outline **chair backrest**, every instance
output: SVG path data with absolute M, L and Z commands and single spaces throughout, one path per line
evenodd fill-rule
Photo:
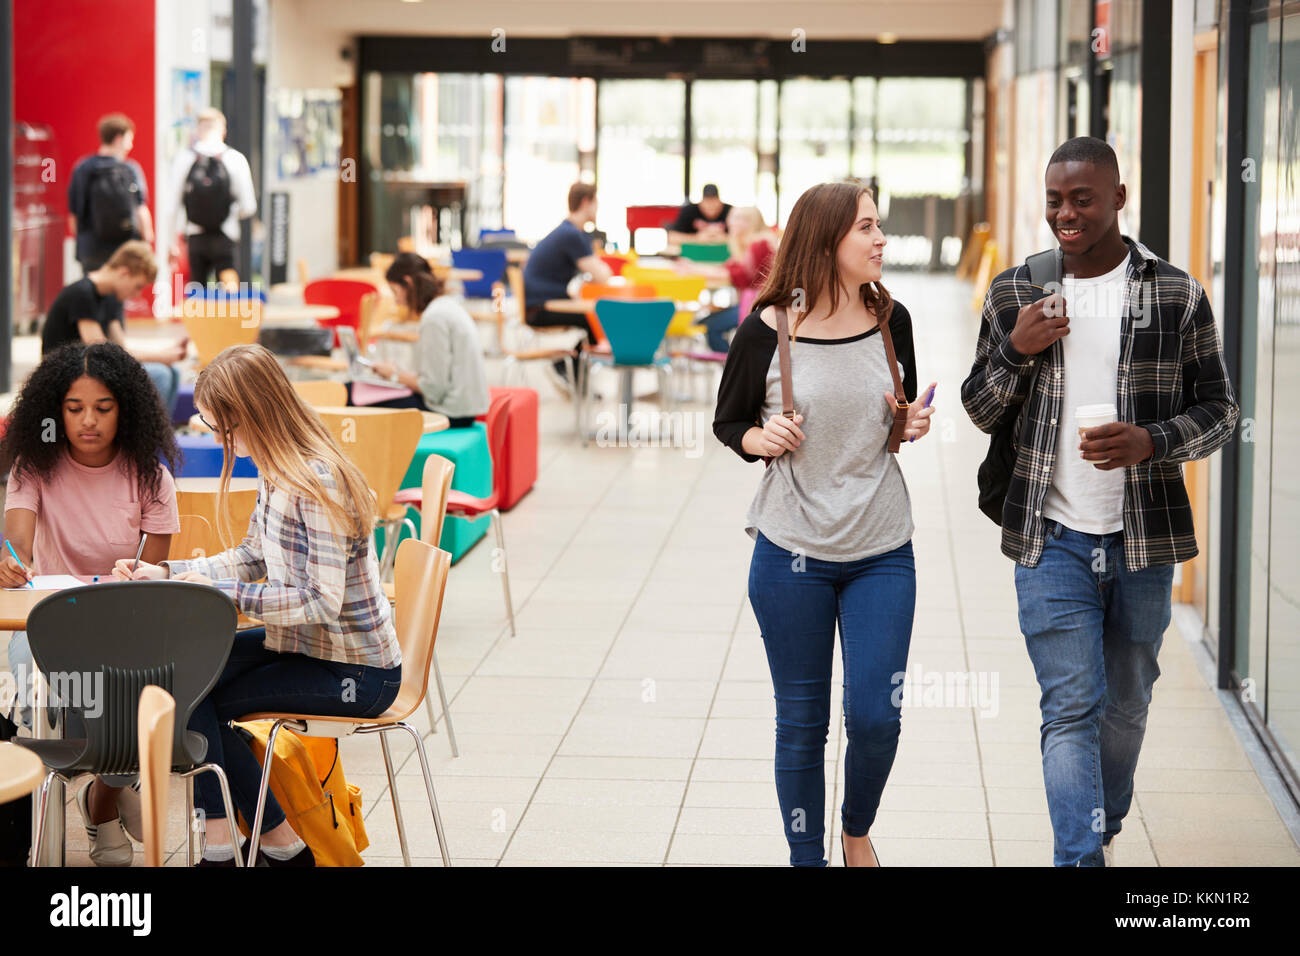
M 359 316 L 357 330 L 357 339 L 360 346 L 363 350 L 369 346 L 370 340 L 376 317 L 380 310 L 381 293 L 372 292 L 362 297 L 359 306 Z
M 620 255 L 604 253 L 598 257 L 610 268 L 613 275 L 617 276 L 621 275 L 623 270 L 629 263 L 629 259 Z
M 610 344 L 615 363 L 621 365 L 646 365 L 652 363 L 675 312 L 674 302 L 665 299 L 645 300 L 625 300 L 603 299 L 596 302 L 597 314 Z
M 305 286 L 310 282 L 310 271 L 306 257 L 301 257 L 296 260 L 296 270 L 298 283 Z
M 390 253 L 372 252 L 369 256 L 369 264 L 371 268 L 384 275 L 395 259 L 395 255 Z
M 691 261 L 711 263 L 719 263 L 724 262 L 730 257 L 730 250 L 728 244 L 724 242 L 706 243 L 699 243 L 683 242 L 680 251 L 681 257 Z
M 212 690 L 228 659 L 234 639 L 237 615 L 232 599 L 212 587 L 181 581 L 135 581 L 97 584 L 55 592 L 35 605 L 27 618 L 27 629 L 33 660 L 50 682 L 52 699 L 78 713 L 87 735 L 84 764 L 98 773 L 130 773 L 138 770 L 138 701 L 145 686 L 155 684 L 174 696 L 178 715 L 172 737 L 171 766 L 189 768 L 204 757 L 201 737 L 193 744 L 186 727 L 196 706 Z
M 411 462 L 423 431 L 423 414 L 417 409 L 392 409 L 380 407 L 316 409 L 344 452 L 360 470 L 377 498 L 377 513 L 383 515 L 389 509 Z
M 467 280 L 463 281 L 464 295 L 468 298 L 492 298 L 492 286 L 503 278 L 507 264 L 506 250 L 498 248 L 482 248 L 452 250 L 452 263 L 454 268 L 479 270 L 482 274 L 482 278 L 477 280 Z
M 681 275 L 672 270 L 647 268 L 629 266 L 624 271 L 624 276 L 631 282 L 639 284 L 647 284 L 653 287 L 657 296 L 678 301 L 697 301 L 706 288 L 707 280 L 702 276 Z
M 185 560 L 217 553 L 220 549 L 213 551 L 211 547 L 217 536 L 211 524 L 206 517 L 194 514 L 179 515 L 180 532 L 172 536 L 169 546 L 168 560 Z
M 322 320 L 318 323 L 324 327 L 348 326 L 359 330 L 361 315 L 361 302 L 364 297 L 376 293 L 373 283 L 357 279 L 339 278 L 322 278 L 306 284 L 303 291 L 304 304 L 332 306 L 338 309 L 339 315 L 335 319 Z M 339 344 L 336 336 L 335 347 Z
M 503 228 L 501 229 L 491 229 L 483 228 L 479 230 L 478 240 L 481 245 L 485 240 L 500 239 L 516 239 L 516 233 L 514 229 Z
M 644 205 L 626 207 L 626 226 L 629 232 L 633 233 L 640 228 L 666 228 L 667 224 L 676 218 L 681 208 L 679 205 Z
M 348 393 L 346 383 L 324 379 L 311 380 L 297 381 L 292 383 L 294 389 L 297 393 L 309 406 L 343 406 L 347 405 Z
M 507 476 L 503 462 L 506 434 L 509 422 L 509 410 L 512 398 L 510 392 L 499 392 L 492 396 L 489 409 L 486 416 L 486 429 L 493 470 L 493 492 L 500 500 L 504 494 L 504 487 Z
M 185 300 L 182 308 L 183 320 L 188 336 L 194 344 L 198 354 L 197 367 L 204 367 L 226 348 L 237 345 L 248 345 L 257 343 L 262 317 L 262 303 L 256 299 L 232 299 L 213 301 L 195 297 Z
M 446 512 L 448 498 L 455 467 L 453 461 L 436 454 L 430 454 L 425 462 L 422 475 L 421 541 L 437 547 L 440 540 Z
M 394 568 L 395 600 L 395 627 L 402 655 L 402 683 L 397 696 L 390 708 L 404 719 L 418 708 L 427 691 L 429 671 L 437 635 L 451 555 L 427 543 L 408 538 L 398 546 Z
M 141 693 L 138 708 L 138 739 L 143 836 L 145 864 L 152 867 L 163 866 L 163 846 L 167 817 L 169 770 L 171 762 L 170 743 L 174 734 L 175 716 L 175 700 L 169 693 L 155 685 L 147 685 Z
M 591 299 L 611 298 L 616 299 L 648 299 L 656 297 L 656 291 L 653 285 L 648 283 L 630 283 L 619 285 L 590 282 L 584 284 L 579 291 L 580 298 Z

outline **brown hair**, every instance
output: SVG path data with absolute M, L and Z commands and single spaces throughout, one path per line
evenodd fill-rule
M 570 188 L 568 194 L 568 209 L 570 213 L 577 211 L 583 202 L 596 197 L 596 188 L 595 184 L 576 182 Z
M 790 333 L 794 336 L 803 320 L 815 307 L 823 291 L 829 290 L 831 311 L 838 309 L 841 286 L 836 254 L 840 242 L 854 225 L 861 196 L 870 192 L 858 182 L 821 183 L 806 190 L 794 204 L 768 276 L 752 307 L 757 312 L 769 305 L 791 306 L 798 291 L 803 291 L 803 307 L 797 314 Z M 888 321 L 892 307 L 892 297 L 880 282 L 862 284 L 859 290 L 862 300 L 880 323 Z
M 135 130 L 134 122 L 123 113 L 110 113 L 100 119 L 98 125 L 98 134 L 103 145 L 111 145 L 118 137 Z
M 443 293 L 443 283 L 436 277 L 427 261 L 415 252 L 400 252 L 394 258 L 385 274 L 386 281 L 403 286 L 407 290 L 408 304 L 414 318 L 418 318 L 432 301 Z
M 117 248 L 104 265 L 109 268 L 125 267 L 130 274 L 143 277 L 150 283 L 155 281 L 158 269 L 152 248 L 143 240 L 129 240 Z
M 194 400 L 214 416 L 213 424 L 224 451 L 217 506 L 218 530 L 223 543 L 232 539 L 227 504 L 228 485 L 235 456 L 232 429 L 238 427 L 239 435 L 267 481 L 322 504 L 335 528 L 353 538 L 365 538 L 372 529 L 376 502 L 359 468 L 346 457 L 318 414 L 298 396 L 273 354 L 259 344 L 227 347 L 200 372 L 195 383 Z M 325 463 L 333 478 L 330 484 L 309 464 L 314 460 Z

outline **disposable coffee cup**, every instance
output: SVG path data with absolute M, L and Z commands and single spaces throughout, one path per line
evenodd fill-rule
M 1083 440 L 1085 431 L 1117 420 L 1117 411 L 1115 405 L 1110 403 L 1077 406 L 1075 413 L 1076 426 L 1081 440 Z M 1100 461 L 1095 464 L 1103 463 Z

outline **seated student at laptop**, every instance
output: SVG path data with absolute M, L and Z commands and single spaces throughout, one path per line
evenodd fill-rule
M 420 316 L 411 369 L 402 368 L 391 362 L 375 362 L 367 365 L 378 377 L 410 390 L 412 394 L 365 403 L 387 407 L 414 407 L 447 415 L 451 428 L 470 427 L 477 416 L 487 413 L 490 402 L 486 373 L 477 325 L 456 298 L 442 294 L 442 286 L 425 260 L 416 253 L 403 252 L 396 256 L 385 276 L 399 306 L 405 306 Z M 354 380 L 352 391 L 356 402 L 357 384 Z

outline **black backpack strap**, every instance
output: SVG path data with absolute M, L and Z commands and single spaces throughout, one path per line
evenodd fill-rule
M 1061 283 L 1063 272 L 1063 254 L 1059 248 L 1052 250 L 1048 250 L 1028 256 L 1025 261 L 1031 284 L 1046 291 L 1050 283 L 1056 283 L 1058 287 Z

